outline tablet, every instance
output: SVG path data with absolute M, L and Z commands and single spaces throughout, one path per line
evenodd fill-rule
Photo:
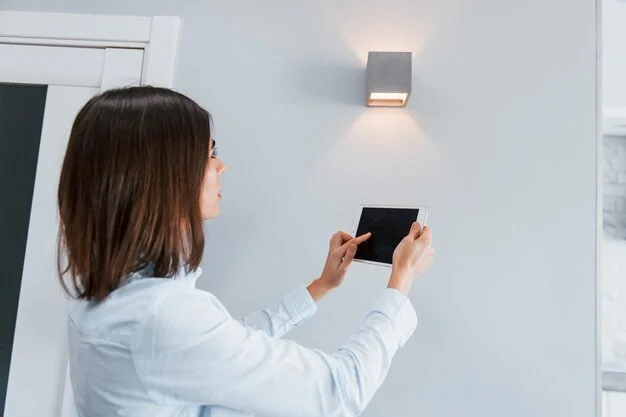
M 359 236 L 365 233 L 372 232 L 371 238 L 359 245 L 354 258 L 354 261 L 390 267 L 392 263 L 392 256 L 395 249 L 400 242 L 408 233 L 413 222 L 417 221 L 423 226 L 425 225 L 428 211 L 427 207 L 387 206 L 361 205 L 358 211 L 358 216 L 352 231 L 352 236 Z

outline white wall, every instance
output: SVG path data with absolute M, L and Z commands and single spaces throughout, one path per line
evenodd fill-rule
M 504 2 L 496 0 L 409 0 L 207 1 L 179 0 L 86 2 L 79 0 L 3 0 L 3 8 L 41 11 L 179 15 L 184 19 L 176 87 L 200 100 L 214 114 L 221 154 L 230 166 L 224 177 L 223 217 L 210 224 L 202 286 L 215 292 L 235 314 L 269 302 L 295 285 L 306 283 L 320 272 L 331 232 L 350 227 L 357 203 L 427 203 L 431 209 L 429 220 L 435 232 L 437 264 L 414 288 L 412 296 L 421 321 L 415 336 L 401 352 L 384 385 L 364 416 L 590 417 L 595 411 L 595 258 L 596 222 L 595 1 L 587 0 Z M 309 346 L 333 349 L 355 328 L 368 305 L 385 285 L 387 271 L 354 265 L 346 285 L 322 303 L 320 314 L 293 336 Z M 369 48 L 414 51 L 414 92 L 408 109 L 367 109 L 362 105 L 364 60 Z

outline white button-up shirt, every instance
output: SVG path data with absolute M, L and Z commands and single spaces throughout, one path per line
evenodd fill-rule
M 253 313 L 240 320 L 234 319 L 213 294 L 194 288 L 201 270 L 168 278 L 151 277 L 148 269 L 134 275 L 102 302 L 73 301 L 70 308 L 69 331 L 70 373 L 77 415 L 81 417 L 210 417 L 259 415 L 277 417 L 322 416 L 355 416 L 361 413 L 385 378 L 394 355 L 414 331 L 417 321 L 415 312 L 408 298 L 397 290 L 385 289 L 369 311 L 356 331 L 337 351 L 330 353 L 304 347 L 292 341 L 281 339 L 284 334 L 315 313 L 317 307 L 305 287 L 287 294 L 275 307 Z

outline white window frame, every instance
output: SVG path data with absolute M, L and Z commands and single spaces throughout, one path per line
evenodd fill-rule
M 144 49 L 140 84 L 171 88 L 173 85 L 180 27 L 180 18 L 173 16 L 157 16 L 151 17 L 77 14 L 8 11 L 0 11 L 0 43 L 29 45 L 76 47 L 119 48 Z M 72 395 L 69 383 L 69 365 L 66 374 L 65 387 L 57 387 L 62 393 L 62 417 L 69 416 L 73 407 Z M 108 84 L 103 80 L 103 90 Z

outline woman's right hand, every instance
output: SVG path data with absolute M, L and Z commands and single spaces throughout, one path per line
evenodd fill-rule
M 412 282 L 426 270 L 432 264 L 434 250 L 431 245 L 432 237 L 430 228 L 426 226 L 423 229 L 418 222 L 414 222 L 408 234 L 398 245 L 394 251 L 392 263 L 392 272 L 388 287 L 396 289 L 406 294 L 409 292 Z

